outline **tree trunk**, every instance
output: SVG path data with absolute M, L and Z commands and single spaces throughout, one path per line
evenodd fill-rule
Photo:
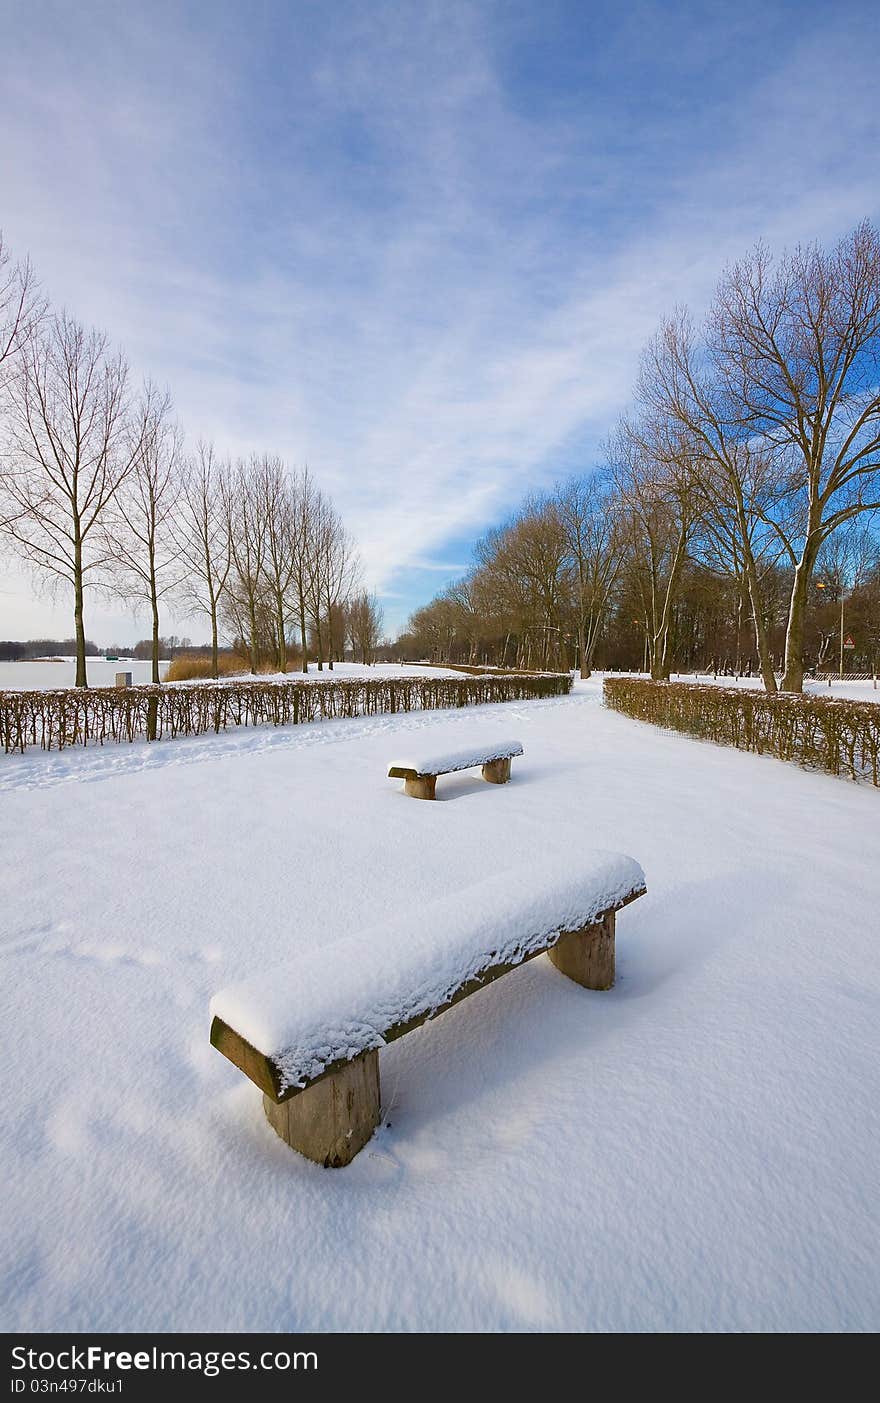
M 257 629 L 255 605 L 252 595 L 249 600 L 249 621 L 250 625 L 249 656 L 251 672 L 256 674 L 258 666 L 257 639 Z
M 212 679 L 217 681 L 219 674 L 218 637 L 217 609 L 216 601 L 212 594 L 210 611 L 211 627 L 212 661 Z
M 817 551 L 807 547 L 796 569 L 792 589 L 785 645 L 784 673 L 780 689 L 785 692 L 803 693 L 803 646 L 807 592 Z
M 578 652 L 580 668 L 580 679 L 585 680 L 591 676 L 591 658 L 588 658 L 586 646 L 586 634 L 582 615 L 579 617 L 577 634 L 578 640 Z
M 151 579 L 151 610 L 152 624 L 151 647 L 151 683 L 159 684 L 159 612 L 154 579 Z M 158 722 L 158 696 L 152 696 L 149 700 L 147 707 L 146 734 L 148 741 L 153 741 L 157 738 Z
M 308 664 L 307 633 L 304 601 L 300 595 L 299 610 L 300 631 L 301 637 L 302 665 L 302 672 L 308 674 Z
M 660 634 L 656 635 L 651 639 L 650 652 L 650 671 L 651 679 L 655 681 L 669 681 L 669 670 L 667 662 L 666 630 L 664 626 Z
M 668 620 L 668 610 L 665 606 L 658 626 L 656 622 L 649 635 L 646 634 L 646 641 L 649 637 L 650 665 L 650 671 L 651 679 L 655 681 L 669 681 L 668 646 L 669 625 Z M 667 593 L 667 605 L 669 597 Z
M 278 657 L 279 671 L 284 675 L 287 671 L 287 652 L 283 603 L 280 595 L 277 600 L 276 619 L 276 625 L 278 637 Z
M 778 690 L 769 643 L 756 569 L 752 560 L 750 568 L 747 562 L 748 585 L 755 626 L 755 636 L 761 674 L 766 693 L 774 696 Z
M 585 641 L 585 659 L 586 673 L 581 672 L 581 676 L 591 677 L 593 663 L 599 635 L 598 627 L 592 628 Z
M 334 670 L 334 641 L 333 618 L 333 610 L 329 595 L 326 601 L 327 605 L 328 653 L 328 670 Z
M 151 673 L 151 682 L 157 685 L 160 681 L 159 668 L 159 613 L 158 602 L 155 589 L 155 584 L 153 584 L 151 594 L 152 635 L 151 658 L 152 662 Z
M 86 668 L 85 645 L 85 635 L 83 613 L 82 548 L 77 524 L 74 546 L 74 581 L 75 603 L 76 671 L 75 686 L 84 688 L 88 687 Z

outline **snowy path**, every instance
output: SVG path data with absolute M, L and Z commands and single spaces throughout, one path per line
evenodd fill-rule
M 6 1329 L 876 1329 L 880 1321 L 877 1239 L 880 847 L 877 791 L 652 730 L 600 709 L 597 686 L 587 683 L 569 699 L 355 721 L 94 752 L 5 758 L 0 766 L 0 959 L 7 1090 L 0 1153 L 0 1308 Z M 264 1122 L 259 1093 L 208 1045 L 208 998 L 217 989 L 291 953 L 329 945 L 352 929 L 411 912 L 452 887 L 578 843 L 631 853 L 645 867 L 650 893 L 619 919 L 619 983 L 611 994 L 587 995 L 539 959 L 384 1052 L 385 1128 L 348 1170 L 329 1173 L 291 1154 Z M 393 733 L 419 731 L 431 748 L 454 748 L 493 734 L 518 734 L 527 751 L 502 789 L 469 774 L 448 777 L 436 804 L 407 800 L 384 773 Z

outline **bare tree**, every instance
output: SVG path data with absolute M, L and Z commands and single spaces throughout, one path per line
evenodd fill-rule
M 543 669 L 550 664 L 551 652 L 559 659 L 561 626 L 567 591 L 567 548 L 565 535 L 553 500 L 534 496 L 527 499 L 518 515 L 503 533 L 498 562 L 505 574 L 513 597 L 518 596 L 520 605 L 527 604 L 521 623 L 525 648 L 524 664 L 529 667 L 534 662 Z
M 622 422 L 610 445 L 611 470 L 621 506 L 621 533 L 627 547 L 628 566 L 640 597 L 649 649 L 651 678 L 668 681 L 670 671 L 669 639 L 672 619 L 690 543 L 697 525 L 697 502 L 694 483 L 694 453 L 691 445 L 668 437 L 666 424 Z
M 324 538 L 328 532 L 331 509 L 326 497 L 320 490 L 315 489 L 311 499 L 308 527 L 308 545 L 306 560 L 309 573 L 307 604 L 310 624 L 315 645 L 318 672 L 324 671 L 325 634 L 323 605 L 328 562 L 323 546 Z
M 291 584 L 293 609 L 299 626 L 303 673 L 308 673 L 308 622 L 313 613 L 314 588 L 317 571 L 315 563 L 316 543 L 316 527 L 320 510 L 320 496 L 306 467 L 294 478 L 291 490 L 293 543 L 293 572 Z
M 383 622 L 383 612 L 375 595 L 363 590 L 351 599 L 348 610 L 348 624 L 353 656 L 360 650 L 362 664 L 370 665 L 374 660 L 375 650 L 381 638 Z
M 775 564 L 781 554 L 775 530 L 785 511 L 784 494 L 774 457 L 740 421 L 725 384 L 710 361 L 700 357 L 690 319 L 684 311 L 663 323 L 643 355 L 637 390 L 640 401 L 649 412 L 674 425 L 694 444 L 694 463 L 705 508 L 704 524 L 735 574 L 744 581 L 751 604 L 759 663 L 766 691 L 772 695 L 777 689 L 769 641 L 768 620 L 761 584 L 767 562 Z
M 183 567 L 179 588 L 182 600 L 190 612 L 204 614 L 211 623 L 212 678 L 218 678 L 219 615 L 228 582 L 232 560 L 228 503 L 228 467 L 218 461 L 212 444 L 200 441 L 194 456 L 184 464 L 176 521 L 176 541 Z
M 263 455 L 253 463 L 254 485 L 260 503 L 259 516 L 265 531 L 265 543 L 261 563 L 268 593 L 268 604 L 272 616 L 277 665 L 282 674 L 287 672 L 287 629 L 290 612 L 291 594 L 296 565 L 295 509 L 288 472 L 282 460 L 277 456 Z
M 255 455 L 250 459 L 239 459 L 233 468 L 227 500 L 228 510 L 228 526 L 233 566 L 226 603 L 230 607 L 240 625 L 243 621 L 251 670 L 256 673 L 261 661 L 261 617 L 264 611 L 263 589 L 267 539 L 266 528 L 265 503 L 260 484 L 260 459 Z
M 619 534 L 618 513 L 607 480 L 596 472 L 587 476 L 574 479 L 558 489 L 555 496 L 556 512 L 563 531 L 575 581 L 578 652 L 581 679 L 589 679 L 596 645 L 606 618 L 613 589 L 621 568 L 623 556 Z
M 468 652 L 467 657 L 468 663 L 475 663 L 485 616 L 484 603 L 480 596 L 478 572 L 472 572 L 449 587 L 445 596 L 450 606 L 451 614 L 450 621 L 454 630 L 466 640 Z
M 105 525 L 113 576 L 119 593 L 137 605 L 147 604 L 151 620 L 151 682 L 159 683 L 160 625 L 160 601 L 178 584 L 181 553 L 179 538 L 172 529 L 178 505 L 182 435 L 178 426 L 171 421 L 171 397 L 148 382 L 134 414 L 130 431 L 141 445 L 132 470 L 117 495 Z
M 503 527 L 488 532 L 475 546 L 482 597 L 491 602 L 490 611 L 506 635 L 500 662 L 502 666 L 508 664 L 508 651 L 512 639 L 515 645 L 515 665 L 522 666 L 531 647 L 532 631 L 538 620 L 539 609 L 515 545 L 515 536 L 518 518 L 514 517 Z
M 328 668 L 332 671 L 337 645 L 344 650 L 344 607 L 358 580 L 360 567 L 352 540 L 331 501 L 324 499 L 315 542 L 315 553 L 320 562 L 317 578 L 319 586 L 319 600 L 324 616 L 327 639 Z
M 708 328 L 710 350 L 738 424 L 744 433 L 759 437 L 778 466 L 790 510 L 784 523 L 775 514 L 767 517 L 788 557 L 793 573 L 786 634 L 783 691 L 803 690 L 804 618 L 810 582 L 822 543 L 840 526 L 880 503 L 880 240 L 873 226 L 866 221 L 828 252 L 816 246 L 798 248 L 774 262 L 763 247 L 724 274 Z
M 14 358 L 23 348 L 45 315 L 46 307 L 45 300 L 40 296 L 32 266 L 29 261 L 13 262 L 0 229 L 0 390 L 11 368 Z
M 7 506 L 0 514 L 5 534 L 29 566 L 55 583 L 65 582 L 73 592 L 76 645 L 76 687 L 87 686 L 83 609 L 85 588 L 105 578 L 109 559 L 103 528 L 108 510 L 141 454 L 142 443 L 128 421 L 128 368 L 121 354 L 111 354 L 106 336 L 82 326 L 62 312 L 32 334 L 16 356 L 6 395 L 7 445 L 2 490 Z

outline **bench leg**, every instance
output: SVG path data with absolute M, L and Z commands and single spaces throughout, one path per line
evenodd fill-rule
M 405 783 L 405 792 L 408 796 L 423 799 L 431 800 L 435 799 L 436 775 L 426 775 L 413 778 L 406 778 Z
M 298 1094 L 279 1104 L 264 1094 L 263 1100 L 266 1116 L 276 1133 L 293 1149 L 325 1167 L 341 1167 L 347 1165 L 371 1138 L 380 1121 L 380 1098 L 378 1050 L 363 1054 Z
M 482 778 L 488 782 L 496 784 L 503 784 L 509 781 L 511 769 L 511 761 L 508 757 L 488 762 L 482 766 Z
M 580 930 L 563 934 L 557 944 L 547 951 L 551 960 L 561 973 L 587 989 L 608 990 L 613 986 L 615 978 L 615 912 L 607 912 L 600 922 L 587 926 Z

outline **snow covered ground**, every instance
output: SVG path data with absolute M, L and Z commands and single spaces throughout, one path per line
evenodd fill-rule
M 658 731 L 601 709 L 598 681 L 564 699 L 331 723 L 85 752 L 0 757 L 0 909 L 5 1090 L 0 1162 L 0 1309 L 6 1330 L 570 1329 L 575 1330 L 875 1330 L 880 1322 L 880 1256 L 877 1236 L 880 864 L 877 790 Z M 301 952 L 330 947 L 354 930 L 409 916 L 417 930 L 423 904 L 505 868 L 519 870 L 578 845 L 626 852 L 645 867 L 649 892 L 618 919 L 618 985 L 606 995 L 580 990 L 540 957 L 382 1052 L 384 1127 L 347 1170 L 325 1171 L 290 1152 L 264 1121 L 259 1091 L 208 1045 L 208 1003 L 215 990 Z M 506 787 L 484 784 L 476 771 L 442 778 L 435 804 L 408 799 L 384 771 L 398 749 L 452 750 L 498 735 L 518 735 L 526 749 Z

